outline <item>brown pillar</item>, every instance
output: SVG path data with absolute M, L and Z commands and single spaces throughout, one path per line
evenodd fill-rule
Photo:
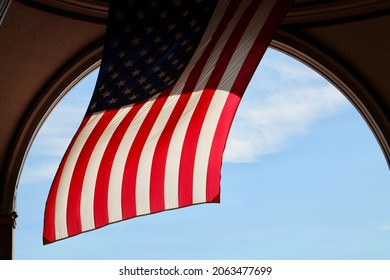
M 15 220 L 17 216 L 15 212 L 14 212 L 7 216 L 3 215 L 0 214 L 0 260 L 11 260 L 13 257 L 13 230 L 15 227 Z

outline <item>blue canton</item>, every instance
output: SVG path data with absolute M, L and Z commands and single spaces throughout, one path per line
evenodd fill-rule
M 216 1 L 204 0 L 176 0 L 152 1 L 148 0 L 122 1 L 113 1 L 109 14 L 102 63 L 87 115 L 100 111 L 107 110 L 143 101 L 167 89 L 175 84 L 189 62 L 200 41 L 215 8 Z

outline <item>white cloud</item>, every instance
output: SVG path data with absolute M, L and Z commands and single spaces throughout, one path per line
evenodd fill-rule
M 51 182 L 53 179 L 58 168 L 59 162 L 60 161 L 53 160 L 53 161 L 42 163 L 30 164 L 26 166 L 23 170 L 23 172 L 21 178 L 21 184 L 23 185 L 27 183 L 47 182 Z
M 380 225 L 382 226 L 378 226 L 375 228 L 382 232 L 390 232 L 390 225 Z
M 254 161 L 263 155 L 280 151 L 293 137 L 307 133 L 314 121 L 331 116 L 345 108 L 348 103 L 344 96 L 335 88 L 316 73 L 300 63 L 289 60 L 282 63 L 270 64 L 268 60 L 263 67 L 255 74 L 239 108 L 232 127 L 224 155 L 224 162 L 249 162 Z
M 43 155 L 59 157 L 63 155 L 72 138 L 80 124 L 83 118 L 86 108 L 77 104 L 72 105 L 70 104 L 62 104 L 58 106 L 48 118 L 42 127 L 34 142 L 32 153 L 36 155 Z
M 26 163 L 22 173 L 21 182 L 32 183 L 48 181 L 52 180 L 59 165 L 59 163 L 66 150 L 82 119 L 85 112 L 85 106 L 84 108 L 78 104 L 62 104 L 55 109 L 42 126 L 31 147 L 28 157 L 29 164 Z
M 57 170 L 61 159 L 65 152 L 70 142 L 81 122 L 85 113 L 90 97 L 90 95 L 78 91 L 74 91 L 62 99 L 60 106 L 55 107 L 42 126 L 37 135 L 29 152 L 27 160 L 24 166 L 21 178 L 21 183 L 35 183 L 39 182 L 52 181 Z

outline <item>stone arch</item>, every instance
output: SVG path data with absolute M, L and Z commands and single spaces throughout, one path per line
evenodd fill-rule
M 376 138 L 388 164 L 390 167 L 390 125 L 386 106 L 370 84 L 354 69 L 345 62 L 342 58 L 338 57 L 330 51 L 312 41 L 305 38 L 301 38 L 288 32 L 279 31 L 270 45 L 280 51 L 300 61 L 318 73 L 339 89 L 339 91 L 345 95 L 364 119 Z
M 333 84 L 349 99 L 365 120 L 378 141 L 388 163 L 390 166 L 390 125 L 388 113 L 388 98 L 383 90 L 384 78 L 377 80 L 368 79 L 361 67 L 367 67 L 367 63 L 360 65 L 360 69 L 350 61 L 356 62 L 357 57 L 347 59 L 339 49 L 335 48 L 333 40 L 338 40 L 337 34 L 333 37 L 324 34 L 324 30 L 330 26 L 337 26 L 342 24 L 351 23 L 350 29 L 345 32 L 350 32 L 354 27 L 354 22 L 373 20 L 369 23 L 368 32 L 377 24 L 385 23 L 389 24 L 387 15 L 390 14 L 390 2 L 382 1 L 368 0 L 366 1 L 338 1 L 326 4 L 314 1 L 299 1 L 293 6 L 271 44 L 272 47 L 297 59 L 310 67 L 320 74 Z M 16 192 L 19 178 L 27 153 L 36 134 L 46 117 L 69 89 L 99 65 L 103 42 L 99 41 L 77 55 L 75 59 L 67 62 L 60 72 L 48 81 L 47 85 L 36 100 L 32 103 L 24 113 L 22 121 L 13 137 L 11 146 L 8 150 L 3 169 L 0 184 L 0 259 L 12 259 L 12 230 L 16 216 L 14 212 Z M 93 1 L 95 6 L 91 7 L 83 7 L 88 11 L 78 10 L 80 13 L 74 16 L 74 6 L 72 1 L 65 1 L 70 8 L 64 14 L 63 7 L 56 7 L 57 10 L 43 8 L 38 5 L 34 8 L 55 12 L 61 11 L 61 16 L 71 17 L 104 24 L 107 7 L 106 3 L 99 1 Z M 375 43 L 384 43 L 380 48 L 378 56 L 383 55 L 384 59 L 388 58 L 387 49 L 390 40 L 383 41 L 386 35 L 379 32 Z M 369 45 L 363 45 L 362 49 L 367 49 Z M 32 3 L 19 0 L 27 5 Z M 59 5 L 59 1 L 51 1 Z M 326 40 L 322 42 L 318 38 Z

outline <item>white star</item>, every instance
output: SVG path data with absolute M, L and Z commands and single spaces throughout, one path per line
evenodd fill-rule
M 138 95 L 134 94 L 128 99 L 133 100 L 134 100 L 138 97 L 136 96 Z
M 177 32 L 175 36 L 176 41 L 177 40 L 181 38 L 183 34 L 182 32 Z
M 133 66 L 134 62 L 132 60 L 128 60 L 126 64 L 125 63 L 126 68 L 131 67 Z
M 178 64 L 179 63 L 179 59 L 175 59 L 172 63 L 174 65 Z
M 118 11 L 115 13 L 116 19 L 121 20 L 123 19 L 123 12 L 119 11 Z
M 146 61 L 147 64 L 149 64 L 153 63 L 155 59 L 153 57 L 149 57 Z
M 124 80 L 120 80 L 117 84 L 118 87 L 121 87 L 125 85 L 125 81 Z
M 156 44 L 158 43 L 161 42 L 162 37 L 160 36 L 156 36 L 154 40 L 152 41 Z
M 188 52 L 192 50 L 194 48 L 192 46 L 188 46 L 186 50 Z
M 171 78 L 167 83 L 167 85 L 172 85 L 174 82 L 173 78 L 172 80 Z
M 108 102 L 110 105 L 115 104 L 117 101 L 117 99 L 113 98 L 111 98 Z
M 116 79 L 119 75 L 120 74 L 116 72 L 111 75 L 112 80 Z
M 112 92 L 110 92 L 106 90 L 103 94 L 104 99 L 105 97 L 109 97 L 111 93 Z
M 123 51 L 122 50 L 118 56 L 121 60 L 124 56 L 125 58 L 125 52 Z
M 141 57 L 146 55 L 148 53 L 146 49 L 142 49 L 139 53 L 139 54 Z
M 190 27 L 196 26 L 195 25 L 197 22 L 197 20 L 193 19 L 189 22 Z
M 147 89 L 151 88 L 152 84 L 148 83 L 150 84 L 147 84 L 144 88 L 144 90 L 149 90 Z
M 187 10 L 182 13 L 182 17 L 186 17 L 189 13 L 189 11 Z
M 126 88 L 123 92 L 124 95 L 129 95 L 127 94 L 131 93 L 132 89 L 128 88 Z
M 131 26 L 126 26 L 125 31 L 124 31 L 126 34 L 131 32 L 131 28 L 132 30 Z
M 164 11 L 160 14 L 160 19 L 163 19 L 167 18 L 167 13 L 168 12 Z
M 136 16 L 138 19 L 139 20 L 144 19 L 144 15 L 145 16 L 144 12 L 140 11 L 139 10 L 137 14 L 136 15 Z
M 176 26 L 176 24 L 172 24 L 174 23 L 171 24 L 167 27 L 169 31 L 172 31 Z
M 160 51 L 163 52 L 167 50 L 168 48 L 168 46 L 166 45 L 162 45 L 164 46 L 160 47 Z
M 140 43 L 140 38 L 136 37 L 134 37 L 131 42 L 133 46 L 141 44 Z
M 145 30 L 147 33 L 148 34 L 152 33 L 154 31 L 154 27 L 149 25 Z
M 114 49 L 115 48 L 119 46 L 119 41 L 115 39 L 111 42 L 111 43 Z
M 108 73 L 112 71 L 114 67 L 114 66 L 115 65 L 111 64 L 106 68 Z
M 131 74 L 133 77 L 137 76 L 140 72 L 140 70 L 136 69 L 134 69 L 131 73 Z
M 175 0 L 174 3 L 174 4 L 176 7 L 181 5 L 181 0 Z
M 142 77 L 137 80 L 139 84 L 142 84 L 146 82 L 147 78 L 146 78 L 142 76 Z

